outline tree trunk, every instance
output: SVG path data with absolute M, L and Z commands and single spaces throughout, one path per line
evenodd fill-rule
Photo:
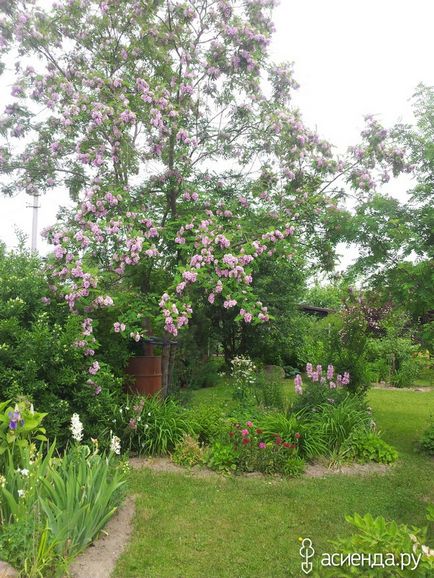
M 173 386 L 173 378 L 174 368 L 176 353 L 176 343 L 171 343 L 169 347 L 169 355 L 168 376 L 168 382 L 167 386 L 168 388 L 168 392 L 169 394 Z
M 167 398 L 169 387 L 169 375 L 170 353 L 170 334 L 165 331 L 164 337 L 162 353 L 162 394 L 163 398 Z

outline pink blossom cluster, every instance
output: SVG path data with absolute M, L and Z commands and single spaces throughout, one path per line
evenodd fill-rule
M 306 373 L 310 380 L 314 383 L 320 382 L 321 384 L 325 384 L 328 382 L 329 389 L 335 389 L 339 387 L 345 386 L 350 383 L 350 375 L 348 372 L 344 372 L 343 377 L 340 373 L 336 377 L 336 381 L 333 381 L 335 370 L 333 365 L 329 363 L 325 376 L 322 375 L 323 369 L 321 365 L 317 365 L 315 369 L 311 363 L 307 363 L 306 368 Z M 303 392 L 303 384 L 301 375 L 297 374 L 294 379 L 295 392 L 300 396 Z

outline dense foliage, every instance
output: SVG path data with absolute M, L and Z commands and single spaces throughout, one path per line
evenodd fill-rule
M 114 377 L 110 367 L 102 362 L 97 376 L 89 375 L 87 359 L 92 358 L 99 343 L 94 340 L 85 357 L 75 345 L 81 338 L 82 322 L 79 317 L 70 314 L 66 304 L 54 298 L 47 298 L 47 281 L 43 273 L 41 259 L 22 250 L 8 253 L 0 246 L 0 369 L 1 399 L 6 400 L 24 396 L 47 413 L 45 426 L 51 438 L 56 437 L 60 446 L 67 440 L 67 424 L 72 413 L 79 412 L 86 426 L 88 438 L 97 437 L 104 428 L 105 417 L 119 397 L 121 381 Z
M 117 447 L 112 444 L 112 451 L 106 455 L 99 454 L 98 440 L 94 440 L 92 447 L 80 444 L 83 434 L 83 425 L 76 414 L 71 424 L 71 432 L 75 442 L 61 455 L 57 455 L 55 443 L 45 443 L 46 438 L 40 434 L 40 423 L 45 416 L 18 404 L 14 410 L 7 408 L 9 436 L 0 438 L 0 558 L 11 563 L 22 571 L 23 575 L 30 578 L 41 576 L 60 576 L 64 574 L 73 558 L 87 547 L 99 533 L 116 510 L 122 496 L 121 489 L 125 482 L 125 473 L 116 460 Z

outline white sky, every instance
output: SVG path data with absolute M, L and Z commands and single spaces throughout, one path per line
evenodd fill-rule
M 434 84 L 432 25 L 434 18 L 434 2 L 430 0 L 326 0 L 282 0 L 275 12 L 276 32 L 271 50 L 274 61 L 295 61 L 295 77 L 302 87 L 296 92 L 295 102 L 301 109 L 308 127 L 317 127 L 319 134 L 342 149 L 357 142 L 365 114 L 373 113 L 388 126 L 399 120 L 412 121 L 409 101 L 418 83 Z M 23 194 L 13 199 L 0 198 L 0 239 L 12 247 L 16 241 L 14 230 L 16 226 L 30 236 L 33 211 L 25 206 L 31 203 L 31 199 Z M 54 191 L 42 197 L 39 218 L 40 229 L 53 223 L 59 205 L 67 202 L 67 195 Z M 9 101 L 10 79 L 0 76 L 0 112 Z M 397 184 L 392 192 L 398 196 L 404 195 L 405 184 Z M 44 253 L 44 246 L 40 241 L 39 246 Z

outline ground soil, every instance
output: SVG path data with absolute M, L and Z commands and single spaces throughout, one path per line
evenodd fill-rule
M 325 463 L 316 463 L 312 464 L 307 464 L 304 475 L 304 477 L 320 477 L 339 474 L 361 476 L 373 474 L 385 474 L 390 470 L 390 466 L 376 463 L 358 464 L 353 464 L 343 465 L 339 467 L 331 467 Z M 221 474 L 208 469 L 200 467 L 196 467 L 188 469 L 173 463 L 169 458 L 137 458 L 130 458 L 130 464 L 133 469 L 149 468 L 153 471 L 162 472 L 177 473 L 201 478 L 212 477 L 221 477 Z M 252 473 L 240 474 L 241 477 L 253 478 L 263 478 L 268 480 L 275 477 L 262 474 L 257 471 Z
M 405 387 L 401 388 L 395 387 L 385 384 L 377 384 L 373 386 L 373 389 L 391 390 L 400 391 L 405 391 L 424 392 L 422 393 L 430 392 L 434 390 L 434 387 Z

